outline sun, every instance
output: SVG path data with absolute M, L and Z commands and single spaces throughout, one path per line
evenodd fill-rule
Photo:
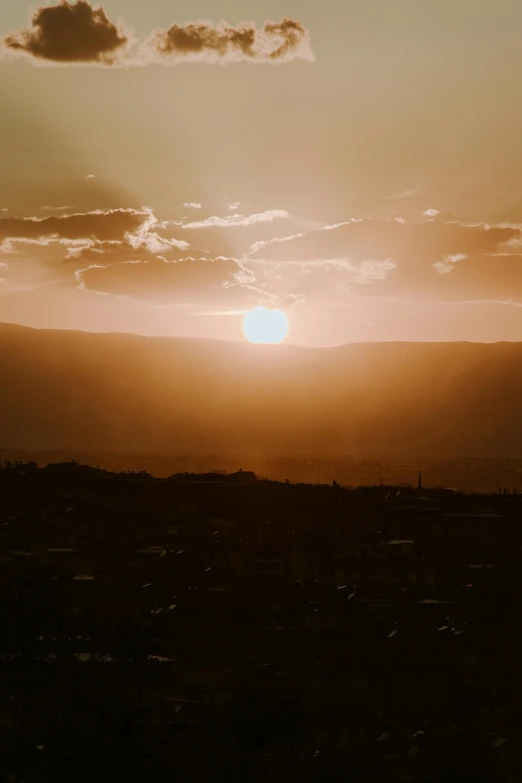
M 289 329 L 289 323 L 286 315 L 283 311 L 276 309 L 273 310 L 262 307 L 257 307 L 246 314 L 243 321 L 243 328 L 246 338 L 252 343 L 281 343 L 287 336 Z

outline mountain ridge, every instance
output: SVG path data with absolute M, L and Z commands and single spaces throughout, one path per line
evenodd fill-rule
M 78 448 L 95 450 L 262 454 L 283 455 L 354 453 L 364 457 L 400 458 L 413 452 L 455 458 L 473 453 L 482 458 L 519 458 L 522 454 L 522 342 L 485 343 L 457 342 L 441 343 L 355 343 L 329 348 L 303 348 L 291 345 L 270 346 L 214 340 L 38 329 L 0 322 L 0 442 L 11 448 Z

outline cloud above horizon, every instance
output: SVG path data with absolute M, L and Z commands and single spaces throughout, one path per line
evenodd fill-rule
M 224 228 L 235 227 L 247 227 L 259 223 L 270 223 L 277 219 L 285 219 L 289 217 L 289 213 L 285 210 L 274 209 L 272 210 L 266 210 L 261 213 L 255 213 L 250 215 L 232 214 L 224 217 L 212 216 L 202 220 L 182 224 L 182 229 Z
M 33 281 L 37 286 L 41 280 L 74 283 L 75 277 L 82 288 L 147 303 L 175 304 L 190 303 L 208 306 L 232 306 L 255 305 L 261 295 L 270 301 L 270 295 L 254 286 L 255 277 L 239 260 L 218 255 L 208 256 L 192 247 L 186 240 L 169 235 L 169 222 L 160 222 L 150 209 L 141 210 L 121 209 L 83 213 L 52 215 L 44 217 L 0 218 L 0 256 L 10 261 L 10 277 L 14 280 Z
M 86 0 L 61 0 L 54 6 L 39 6 L 30 17 L 30 28 L 12 33 L 4 38 L 4 47 L 11 53 L 57 64 L 126 65 L 142 66 L 151 63 L 175 64 L 184 61 L 198 61 L 208 63 L 228 63 L 246 61 L 265 63 L 284 63 L 298 59 L 313 62 L 314 56 L 311 48 L 309 31 L 298 21 L 284 17 L 279 21 L 266 21 L 260 29 L 252 22 L 242 22 L 234 26 L 222 20 L 218 24 L 205 20 L 172 25 L 168 28 L 155 30 L 137 46 L 131 34 L 122 24 L 118 25 L 109 19 L 102 6 L 93 6 Z
M 214 259 L 189 257 L 174 262 L 158 257 L 148 261 L 130 261 L 109 265 L 92 265 L 76 271 L 75 275 L 80 287 L 84 289 L 131 299 L 151 304 L 213 306 L 228 307 L 255 306 L 261 299 L 270 300 L 270 294 L 257 287 L 255 278 L 252 272 L 235 259 L 220 257 Z
M 309 32 L 300 22 L 284 17 L 280 22 L 267 21 L 260 30 L 253 22 L 244 22 L 233 27 L 223 20 L 215 26 L 210 20 L 181 25 L 173 24 L 169 29 L 155 31 L 149 39 L 148 43 L 150 47 L 159 57 L 174 63 L 180 59 L 190 59 L 208 63 L 249 61 L 258 62 L 284 63 L 297 59 L 313 61 L 314 57 L 311 49 Z
M 9 279 L 40 280 L 42 271 L 46 280 L 74 283 L 74 274 L 85 289 L 150 303 L 188 303 L 222 308 L 291 301 L 337 301 L 343 296 L 385 297 L 413 301 L 483 301 L 522 302 L 522 225 L 467 223 L 440 215 L 410 221 L 402 219 L 354 219 L 320 228 L 293 233 L 300 219 L 283 210 L 267 210 L 246 215 L 230 213 L 223 217 L 210 216 L 198 221 L 159 220 L 150 208 L 132 209 L 127 208 L 35 217 L 0 217 L 0 260 L 9 262 Z M 291 231 L 281 237 L 281 224 Z
M 407 199 L 416 195 L 420 192 L 415 189 L 410 189 L 403 191 L 386 197 L 387 200 L 403 199 Z
M 517 226 L 491 226 L 480 223 L 465 223 L 455 220 L 446 222 L 430 220 L 419 222 L 408 222 L 402 219 L 366 219 L 355 219 L 288 237 L 281 237 L 254 248 L 251 257 L 274 261 L 311 261 L 323 258 L 342 258 L 346 257 L 362 260 L 366 258 L 394 258 L 401 261 L 437 263 L 449 255 L 498 252 L 506 243 L 521 239 L 521 228 Z
M 109 20 L 102 6 L 93 7 L 85 0 L 79 0 L 75 3 L 62 0 L 56 5 L 37 8 L 30 20 L 31 28 L 8 36 L 4 40 L 6 48 L 16 53 L 57 63 L 88 63 L 112 65 L 120 61 L 123 53 L 130 43 L 129 35 Z
M 185 258 L 191 246 L 183 241 L 163 237 L 154 232 L 146 232 L 133 235 L 129 234 L 126 239 L 109 241 L 90 241 L 68 246 L 68 251 L 64 260 L 77 266 L 94 265 L 110 265 L 114 263 L 133 262 L 139 260 L 147 260 L 154 259 L 160 256 L 168 261 L 176 261 Z
M 295 286 L 298 271 L 307 276 L 306 287 L 312 293 L 311 277 L 316 289 L 323 291 L 328 285 L 368 296 L 388 296 L 405 299 L 463 301 L 473 300 L 522 301 L 522 235 L 520 226 L 489 226 L 485 224 L 466 224 L 455 220 L 447 222 L 428 220 L 418 223 L 393 220 L 368 220 L 354 220 L 289 237 L 282 237 L 254 246 L 248 261 L 255 270 L 258 264 L 277 273 L 284 269 L 293 268 L 291 285 Z
M 158 222 L 149 210 L 115 209 L 113 210 L 98 210 L 90 212 L 39 218 L 34 217 L 20 218 L 12 218 L 8 217 L 0 218 L 0 243 L 6 240 L 12 240 L 26 242 L 38 240 L 88 240 L 109 241 L 123 239 L 126 235 L 150 228 Z

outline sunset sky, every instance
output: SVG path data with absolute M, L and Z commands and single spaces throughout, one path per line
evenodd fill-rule
M 0 211 L 0 320 L 43 328 L 130 332 L 142 334 L 242 339 L 242 314 L 260 304 L 285 310 L 291 324 L 288 342 L 311 346 L 382 340 L 522 340 L 522 44 L 522 4 L 509 0 L 323 0 L 104 0 L 102 10 L 85 2 L 31 7 L 24 0 L 1 0 L 0 7 Z

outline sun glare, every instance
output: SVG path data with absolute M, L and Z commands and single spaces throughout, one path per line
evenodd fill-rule
M 283 311 L 277 309 L 273 310 L 262 307 L 257 307 L 246 314 L 243 321 L 243 328 L 246 338 L 252 343 L 281 343 L 286 337 L 289 330 L 289 325 L 287 317 Z

